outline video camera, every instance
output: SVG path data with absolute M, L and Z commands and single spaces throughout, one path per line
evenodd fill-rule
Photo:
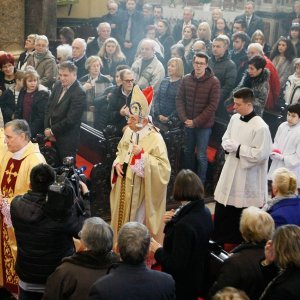
M 66 180 L 69 180 L 71 182 L 75 192 L 75 195 L 79 198 L 81 198 L 81 189 L 79 181 L 80 182 L 81 181 L 85 183 L 87 182 L 87 178 L 86 177 L 83 173 L 86 169 L 86 167 L 82 167 L 78 169 L 75 168 L 75 162 L 74 157 L 68 156 L 70 157 L 65 157 L 63 160 L 63 166 L 55 169 L 56 174 L 56 178 L 55 182 L 51 185 L 50 184 L 49 190 L 58 193 L 62 193 L 65 185 Z
M 56 175 L 55 182 L 49 186 L 47 195 L 48 199 L 46 203 L 46 209 L 49 215 L 56 219 L 64 219 L 70 212 L 75 205 L 76 211 L 80 214 L 84 216 L 87 211 L 86 209 L 89 205 L 89 201 L 85 201 L 90 197 L 82 197 L 80 181 L 86 183 L 87 179 L 83 173 L 83 171 L 87 168 L 83 167 L 77 170 L 74 166 L 74 157 L 66 157 L 63 161 L 63 166 L 55 169 Z

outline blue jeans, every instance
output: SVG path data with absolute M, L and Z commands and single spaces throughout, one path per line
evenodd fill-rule
M 205 184 L 206 178 L 207 168 L 208 162 L 207 157 L 207 153 L 206 153 L 209 140 L 211 133 L 211 128 L 185 128 L 184 151 L 183 163 L 183 167 L 195 171 L 200 178 L 203 184 Z M 195 161 L 195 147 L 197 147 L 197 164 Z

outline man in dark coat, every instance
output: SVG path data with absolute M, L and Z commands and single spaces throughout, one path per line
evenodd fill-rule
M 237 75 L 235 83 L 235 86 L 237 86 L 244 74 L 247 69 L 248 65 L 248 59 L 247 52 L 246 50 L 250 40 L 247 34 L 243 32 L 235 32 L 232 36 L 233 45 L 233 49 L 229 51 L 230 59 L 236 64 L 237 70 Z
M 87 58 L 86 55 L 86 51 L 87 45 L 84 39 L 78 38 L 77 38 L 73 41 L 72 46 L 72 63 L 73 61 L 77 68 L 77 78 L 81 78 L 82 77 L 88 73 L 85 67 L 85 63 Z
M 111 28 L 109 23 L 105 22 L 98 24 L 97 30 L 98 36 L 96 37 L 90 42 L 87 45 L 86 53 L 87 57 L 94 55 L 98 55 L 98 53 L 103 45 L 106 39 L 110 38 L 111 34 Z
M 48 187 L 52 185 L 55 179 L 55 172 L 51 167 L 45 164 L 40 164 L 31 169 L 30 178 L 31 189 L 26 194 L 15 197 L 12 202 L 10 208 L 12 224 L 14 228 L 18 247 L 16 264 L 15 268 L 20 280 L 19 283 L 19 299 L 42 299 L 43 293 L 48 276 L 53 272 L 60 263 L 62 258 L 73 254 L 75 250 L 73 237 L 77 237 L 85 219 L 90 216 L 89 201 L 85 200 L 78 200 L 74 205 L 75 195 L 71 182 L 67 181 L 60 188 L 60 192 L 55 191 Z M 88 192 L 86 185 L 82 188 L 84 193 Z
M 122 12 L 119 19 L 119 23 L 117 25 L 117 38 L 119 42 L 126 57 L 128 64 L 131 65 L 134 60 L 134 57 L 136 53 L 137 47 L 139 43 L 143 37 L 143 17 L 141 13 L 136 10 L 136 0 L 126 0 L 126 10 Z
M 76 157 L 76 150 L 79 142 L 80 126 L 83 113 L 86 108 L 86 95 L 81 85 L 77 80 L 77 67 L 72 62 L 66 61 L 59 65 L 59 76 L 60 80 L 55 85 L 49 103 L 45 118 L 45 128 L 44 135 L 50 140 L 54 142 L 60 164 L 62 163 L 64 157 L 69 156 Z
M 212 56 L 209 60 L 209 66 L 213 71 L 215 75 L 219 80 L 221 85 L 221 89 L 220 100 L 216 115 L 222 119 L 229 120 L 228 114 L 225 109 L 224 105 L 224 101 L 227 99 L 235 85 L 237 73 L 237 69 L 235 64 L 229 57 L 228 52 L 229 42 L 229 38 L 225 35 L 220 35 L 214 39 L 212 46 Z
M 176 107 L 178 115 L 185 128 L 184 155 L 183 167 L 187 169 L 193 170 L 197 169 L 197 174 L 203 183 L 205 184 L 207 168 L 207 157 L 206 152 L 211 131 L 211 127 L 214 125 L 215 112 L 218 106 L 220 95 L 220 83 L 212 71 L 208 66 L 208 56 L 203 53 L 199 53 L 194 56 L 193 63 L 194 71 L 183 78 L 176 97 Z M 197 147 L 197 168 L 195 165 L 195 159 L 194 155 L 196 145 Z
M 251 39 L 253 33 L 257 30 L 262 30 L 260 31 L 264 32 L 264 24 L 262 19 L 256 15 L 254 11 L 255 7 L 255 3 L 252 1 L 247 1 L 244 8 L 244 14 L 237 16 L 234 21 L 238 19 L 240 19 L 246 22 L 247 27 L 247 31 L 246 32 Z
M 129 222 L 124 225 L 119 232 L 118 241 L 118 246 L 121 258 L 123 262 L 121 264 L 110 270 L 108 275 L 101 278 L 93 285 L 90 291 L 90 300 L 94 300 L 98 299 L 107 300 L 136 299 L 151 300 L 168 300 L 175 299 L 175 284 L 173 278 L 168 274 L 148 269 L 145 265 L 144 261 L 148 252 L 151 238 L 148 230 L 143 224 L 136 222 Z
M 107 6 L 108 13 L 102 16 L 99 21 L 100 21 L 100 23 L 106 22 L 110 24 L 111 30 L 111 36 L 116 38 L 117 30 L 117 25 L 120 15 L 120 13 L 118 9 L 118 5 L 117 3 L 112 1 L 108 1 Z
M 190 7 L 184 7 L 183 12 L 183 19 L 177 21 L 176 25 L 174 27 L 173 32 L 173 36 L 175 43 L 182 39 L 182 33 L 185 26 L 190 25 L 194 25 L 197 29 L 198 25 L 198 22 L 193 19 L 194 15 L 194 10 Z

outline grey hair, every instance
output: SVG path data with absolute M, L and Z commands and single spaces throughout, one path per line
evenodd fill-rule
M 48 36 L 42 35 L 37 35 L 35 40 L 35 44 L 38 44 L 36 43 L 40 40 L 46 41 L 47 43 L 47 45 L 49 45 L 49 41 L 47 37 Z
M 57 57 L 61 57 L 63 61 L 67 60 L 70 57 L 72 57 L 72 48 L 71 46 L 67 44 L 62 44 L 64 45 L 59 45 L 57 48 Z
M 100 31 L 98 30 L 102 27 L 109 27 L 111 30 L 111 25 L 107 22 L 102 22 L 100 23 L 99 23 L 97 27 L 97 31 Z
M 11 126 L 14 133 L 18 134 L 19 135 L 23 133 L 24 133 L 27 140 L 29 141 L 31 136 L 31 133 L 29 125 L 27 121 L 23 119 L 15 119 L 11 121 L 10 121 L 5 124 L 4 128 L 10 127 Z
M 257 43 L 251 43 L 249 44 L 247 49 L 249 50 L 250 48 L 254 48 L 262 55 L 264 53 L 263 50 L 263 46 L 261 44 Z
M 96 252 L 103 253 L 107 253 L 112 250 L 113 242 L 113 231 L 110 225 L 105 222 L 104 220 L 99 217 L 92 217 L 85 220 L 84 224 L 80 233 L 80 237 L 87 249 Z
M 85 51 L 87 47 L 87 44 L 85 40 L 81 38 L 77 38 L 75 39 L 74 39 L 72 44 L 72 46 L 74 42 L 80 42 L 83 46 Z
M 136 222 L 128 222 L 122 227 L 119 233 L 118 240 L 118 244 L 120 255 L 122 259 L 125 263 L 134 264 L 138 264 L 144 261 L 148 251 L 150 243 L 150 238 L 151 240 L 150 234 L 146 226 L 140 223 Z

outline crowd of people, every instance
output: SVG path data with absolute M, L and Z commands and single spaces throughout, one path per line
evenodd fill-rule
M 183 17 L 172 26 L 164 16 L 162 5 L 141 4 L 135 0 L 116 1 L 108 0 L 107 6 L 108 13 L 101 17 L 96 36 L 85 40 L 68 27 L 59 29 L 60 46 L 51 54 L 48 37 L 31 33 L 25 41 L 25 50 L 16 61 L 12 54 L 0 51 L 0 222 L 0 284 L 21 300 L 34 299 L 160 299 L 195 300 L 201 297 L 208 299 L 262 299 L 300 299 L 300 204 L 299 200 L 300 174 L 300 4 L 295 2 L 293 15 L 283 24 L 287 34 L 279 38 L 273 46 L 267 45 L 263 20 L 256 15 L 254 2 L 246 2 L 244 13 L 236 17 L 231 29 L 219 8 L 212 9 L 211 20 L 195 20 L 193 7 L 183 7 Z M 35 141 L 40 135 L 53 145 L 56 155 L 55 166 L 62 166 L 65 157 L 76 157 L 81 121 L 101 131 L 113 124 L 120 139 L 111 171 L 110 224 L 98 217 L 91 217 L 88 186 L 80 180 L 76 186 L 66 178 L 59 177 L 47 163 Z M 228 124 L 221 145 L 225 153 L 225 162 L 214 193 L 216 203 L 214 217 L 204 204 L 206 178 L 208 165 L 207 149 L 216 117 Z M 159 129 L 166 130 L 171 123 L 184 130 L 182 169 L 176 176 L 172 195 L 179 207 L 166 212 L 166 198 L 171 169 L 165 142 Z M 232 253 L 224 263 L 210 286 L 205 278 L 209 270 L 209 242 L 210 238 Z M 286 120 L 278 127 L 274 140 L 264 119 L 265 110 L 279 112 L 282 105 L 286 108 Z M 160 266 L 161 272 L 150 269 L 155 264 Z

